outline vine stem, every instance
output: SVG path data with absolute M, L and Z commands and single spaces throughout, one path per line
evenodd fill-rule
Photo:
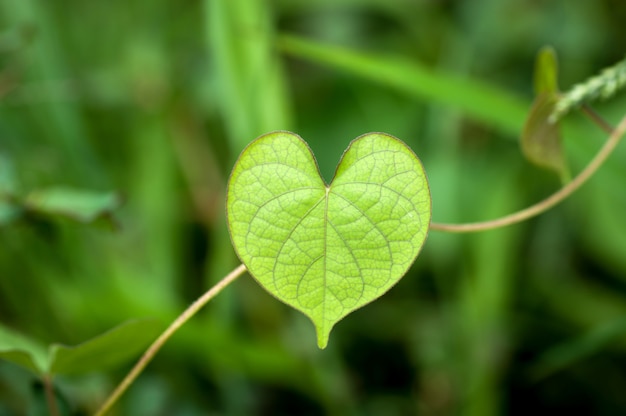
M 50 416 L 59 416 L 59 412 L 57 404 L 54 390 L 54 386 L 52 378 L 52 375 L 47 374 L 43 376 L 43 382 L 46 400 Z
M 593 122 L 603 130 L 606 134 L 612 134 L 613 130 L 614 130 L 612 126 L 597 113 L 588 105 L 584 103 L 581 107 L 582 112 Z
M 181 314 L 175 319 L 172 323 L 150 346 L 127 375 L 111 394 L 100 408 L 95 414 L 95 416 L 102 416 L 106 414 L 121 396 L 135 380 L 141 372 L 173 334 L 201 309 L 204 305 L 247 270 L 245 265 L 241 264 L 195 301 Z
M 481 222 L 456 224 L 436 223 L 431 223 L 430 229 L 440 231 L 462 233 L 483 231 L 502 227 L 514 224 L 528 219 L 544 212 L 556 205 L 569 196 L 584 184 L 598 169 L 602 165 L 618 144 L 623 136 L 626 132 L 626 116 L 624 116 L 616 128 L 611 131 L 608 139 L 596 155 L 589 163 L 573 180 L 553 194 L 541 201 L 524 209 L 497 219 Z

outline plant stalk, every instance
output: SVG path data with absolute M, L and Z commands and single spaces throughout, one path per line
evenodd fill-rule
M 45 395 L 48 408 L 50 416 L 59 416 L 59 412 L 56 400 L 52 378 L 52 375 L 46 374 L 43 377 L 42 383 L 43 381 Z
M 581 106 L 581 110 L 591 121 L 602 129 L 606 133 L 611 135 L 614 130 L 614 128 L 603 118 L 597 113 L 589 106 L 589 105 L 585 104 Z
M 616 128 L 611 133 L 603 146 L 585 168 L 569 183 L 547 198 L 529 207 L 514 213 L 497 219 L 481 222 L 456 224 L 436 223 L 431 223 L 430 230 L 461 233 L 485 231 L 518 223 L 533 217 L 546 211 L 564 200 L 579 188 L 599 169 L 619 143 L 626 131 L 626 116 L 624 116 Z
M 173 334 L 201 309 L 204 305 L 219 293 L 227 286 L 240 276 L 246 271 L 245 265 L 241 264 L 195 301 L 180 315 L 169 326 L 151 345 L 127 375 L 111 394 L 100 408 L 95 414 L 95 416 L 102 416 L 106 414 L 121 396 L 135 380 L 141 372 Z

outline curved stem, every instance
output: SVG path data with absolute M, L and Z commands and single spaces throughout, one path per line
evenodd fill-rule
M 608 139 L 603 146 L 585 168 L 570 182 L 565 186 L 547 198 L 527 208 L 506 216 L 497 219 L 481 222 L 457 224 L 431 223 L 430 228 L 432 230 L 461 233 L 482 231 L 511 225 L 533 217 L 546 211 L 562 201 L 583 185 L 598 169 L 605 161 L 615 148 L 626 131 L 626 116 L 624 116 L 618 125 L 611 133 Z
M 101 416 L 107 413 L 113 405 L 134 381 L 141 372 L 173 334 L 203 307 L 209 301 L 219 293 L 223 289 L 246 271 L 246 268 L 242 263 L 219 282 L 194 302 L 180 315 L 176 319 L 151 345 L 131 370 L 96 413 L 95 416 Z

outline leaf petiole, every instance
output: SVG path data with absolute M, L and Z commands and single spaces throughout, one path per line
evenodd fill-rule
M 54 389 L 54 386 L 51 374 L 44 375 L 42 380 L 48 409 L 50 416 L 59 416 L 59 412 L 56 400 Z
M 602 129 L 605 133 L 610 134 L 614 131 L 614 128 L 603 118 L 597 113 L 587 104 L 583 104 L 581 107 L 581 111 L 595 124 Z

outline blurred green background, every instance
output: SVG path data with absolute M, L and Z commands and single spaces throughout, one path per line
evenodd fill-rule
M 560 186 L 557 176 L 527 164 L 519 150 L 518 138 L 532 99 L 532 77 L 535 54 L 546 43 L 554 46 L 560 58 L 560 86 L 565 90 L 623 57 L 626 46 L 626 3 L 620 0 L 573 1 L 425 0 L 136 0 L 130 1 L 0 0 L 0 323 L 40 341 L 76 344 L 131 318 L 155 317 L 167 325 L 191 302 L 238 264 L 224 222 L 224 192 L 230 169 L 243 147 L 258 135 L 276 129 L 294 130 L 310 143 L 327 180 L 349 141 L 367 131 L 385 131 L 406 141 L 422 159 L 431 183 L 434 222 L 485 221 L 541 200 Z M 510 415 L 574 412 L 601 415 L 626 414 L 626 146 L 622 144 L 597 175 L 565 203 L 533 220 L 501 230 L 465 235 L 432 232 L 412 270 L 388 294 L 337 324 L 326 350 L 317 350 L 313 327 L 306 318 L 275 300 L 246 275 L 224 291 L 170 341 L 113 410 L 118 415 Z M 35 192 L 59 188 L 118 193 L 125 200 L 112 222 L 101 219 L 91 226 L 60 216 L 36 215 L 18 206 Z M 6 362 L 0 362 L 0 415 L 43 414 L 41 386 L 27 371 Z M 102 373 L 55 379 L 72 414 L 91 414 L 128 370 L 129 365 Z M 565 145 L 574 173 L 585 165 L 606 138 L 600 130 L 576 113 L 565 120 Z M 626 112 L 626 99 L 622 96 L 594 107 L 613 124 Z

